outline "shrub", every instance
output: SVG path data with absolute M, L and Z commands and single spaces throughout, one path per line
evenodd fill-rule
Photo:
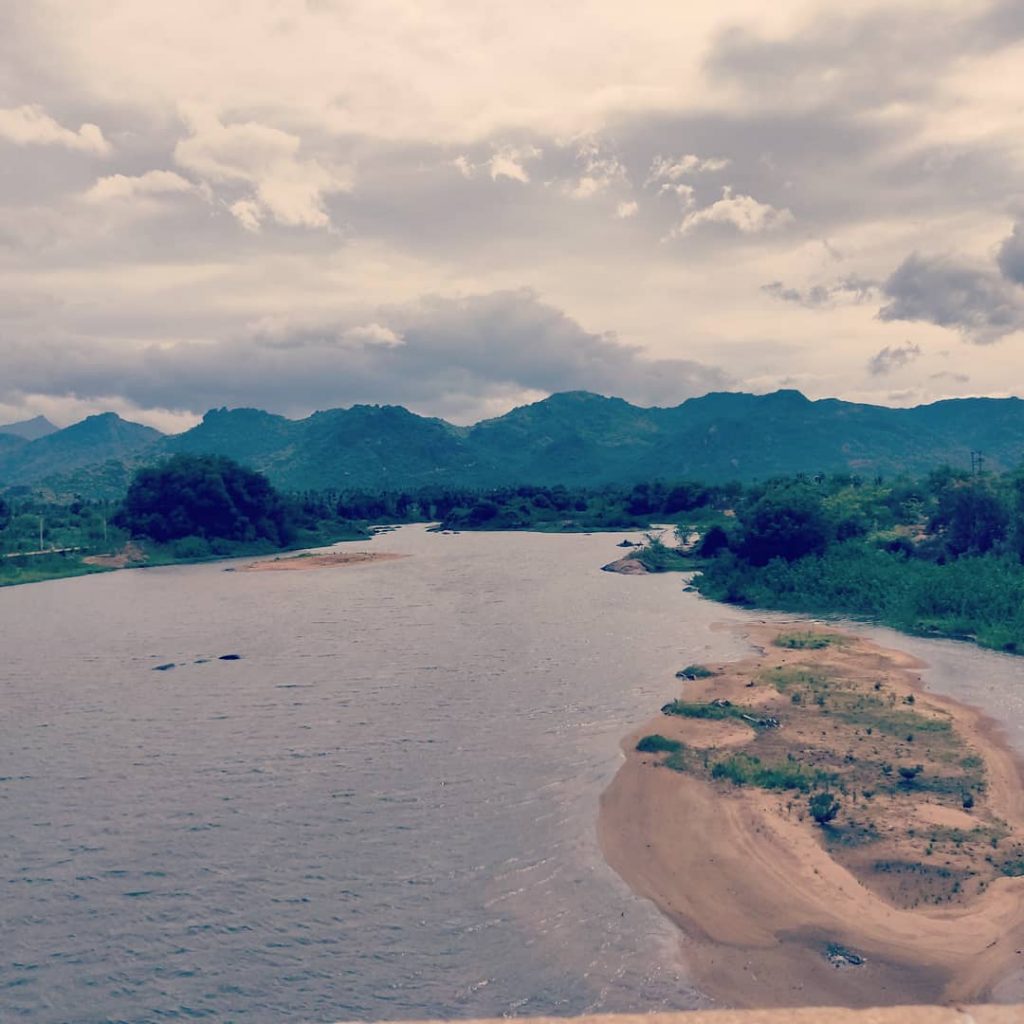
M 644 737 L 639 741 L 636 747 L 636 751 L 647 753 L 655 753 L 666 752 L 673 753 L 681 750 L 683 745 L 679 742 L 663 736 L 659 734 L 653 734 Z
M 822 791 L 814 794 L 808 801 L 808 809 L 810 814 L 819 825 L 823 825 L 833 820 L 838 814 L 840 807 L 838 800 L 830 792 Z
M 676 674 L 677 678 L 691 680 L 695 680 L 713 677 L 717 674 L 712 670 L 701 664 L 691 664 L 678 671 Z

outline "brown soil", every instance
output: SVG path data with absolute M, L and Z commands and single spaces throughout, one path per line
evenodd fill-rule
M 627 739 L 627 760 L 601 801 L 600 838 L 608 860 L 637 892 L 654 900 L 683 929 L 686 958 L 701 989 L 730 1006 L 863 1005 L 983 999 L 994 984 L 1024 962 L 1024 878 L 1007 875 L 1024 873 L 1024 803 L 1018 766 L 990 722 L 977 711 L 922 691 L 912 658 L 851 637 L 831 635 L 819 650 L 776 647 L 780 628 L 763 626 L 753 632 L 762 654 L 720 667 L 711 679 L 684 683 L 681 698 L 691 713 L 725 715 L 721 720 L 664 714 Z M 750 775 L 770 768 L 802 773 L 805 788 L 771 790 L 714 777 L 716 763 L 731 764 Z M 823 828 L 808 813 L 808 795 L 819 788 L 833 792 L 841 804 L 837 819 Z M 678 754 L 639 754 L 634 749 L 640 736 L 656 733 L 685 745 Z M 831 943 L 865 958 L 859 967 L 825 955 Z M 779 728 L 751 725 L 743 716 L 763 722 L 777 718 Z M 899 767 L 922 768 L 911 780 L 901 777 Z M 705 706 L 716 700 L 730 702 L 709 713 Z
M 408 556 L 399 553 L 355 551 L 317 555 L 301 555 L 253 562 L 239 567 L 237 571 L 247 572 L 280 571 L 296 571 L 320 569 L 400 559 Z
M 130 542 L 114 555 L 94 555 L 84 557 L 82 561 L 87 564 L 114 569 L 118 569 L 146 564 L 147 558 L 144 552 L 134 542 Z

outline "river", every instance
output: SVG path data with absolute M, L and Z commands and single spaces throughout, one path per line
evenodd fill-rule
M 119 572 L 0 590 L 2 720 L 0 724 L 0 882 L 5 882 L 0 953 L 0 1019 L 49 1024 L 199 1020 L 273 1022 L 639 1011 L 704 1005 L 683 973 L 676 934 L 651 905 L 634 897 L 602 860 L 594 832 L 598 798 L 620 764 L 620 739 L 675 693 L 674 671 L 687 662 L 726 660 L 745 654 L 743 640 L 717 626 L 746 616 L 682 592 L 678 575 L 628 577 L 600 572 L 621 535 L 437 534 L 406 526 L 353 548 L 405 553 L 406 559 L 306 572 L 238 573 L 224 563 Z M 1022 662 L 958 645 L 893 640 L 887 642 L 930 652 L 928 682 L 998 713 L 1023 749 Z

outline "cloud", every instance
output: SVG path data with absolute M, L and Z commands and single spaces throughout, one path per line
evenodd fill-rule
M 725 186 L 722 192 L 722 198 L 711 205 L 687 214 L 672 233 L 676 236 L 686 235 L 705 225 L 718 224 L 730 226 L 743 234 L 758 234 L 781 227 L 793 221 L 793 216 L 790 210 L 762 203 L 748 195 L 734 195 L 731 187 Z
M 957 261 L 950 257 L 927 257 L 914 253 L 903 262 L 882 285 L 882 292 L 890 301 L 879 310 L 879 318 L 884 321 L 922 321 L 957 330 L 964 339 L 979 344 L 987 344 L 1024 328 L 1024 293 L 993 270 Z
M 693 154 L 687 154 L 679 157 L 669 158 L 659 155 L 655 157 L 645 183 L 645 187 L 657 184 L 674 183 L 692 175 L 720 171 L 730 166 L 731 160 L 723 158 L 701 158 Z
M 779 300 L 812 309 L 832 308 L 842 302 L 863 303 L 874 295 L 877 290 L 877 283 L 855 275 L 851 275 L 828 285 L 818 284 L 804 290 L 786 286 L 779 280 L 761 286 L 761 290 Z
M 577 150 L 577 160 L 582 164 L 583 170 L 579 178 L 568 186 L 568 194 L 575 199 L 589 199 L 615 189 L 620 190 L 630 188 L 630 179 L 626 168 L 615 155 L 604 151 L 600 140 L 595 137 L 590 137 L 579 144 Z
M 41 105 L 25 105 L 17 108 L 0 109 L 0 140 L 5 140 L 19 146 L 37 145 L 56 146 L 101 156 L 109 154 L 111 148 L 99 127 L 90 123 L 82 123 L 77 132 L 63 126 L 45 112 Z
M 634 200 L 625 200 L 618 203 L 616 207 L 616 217 L 623 219 L 629 218 L 636 215 L 639 208 L 638 203 Z
M 427 296 L 414 302 L 377 309 L 372 317 L 349 323 L 264 321 L 245 334 L 218 342 L 157 344 L 130 351 L 122 344 L 86 345 L 67 340 L 56 348 L 11 342 L 0 389 L 0 401 L 15 404 L 21 394 L 72 396 L 79 400 L 115 394 L 139 407 L 194 411 L 221 405 L 255 405 L 288 414 L 305 414 L 313 409 L 359 402 L 401 402 L 419 411 L 466 421 L 495 411 L 495 402 L 508 408 L 521 396 L 580 389 L 618 395 L 646 404 L 672 404 L 730 383 L 730 377 L 717 368 L 686 359 L 651 359 L 610 335 L 592 333 L 526 288 L 457 298 Z
M 1004 240 L 998 252 L 998 265 L 1003 276 L 1008 280 L 1024 286 L 1024 221 L 1018 220 L 1014 225 L 1011 235 Z
M 919 345 L 907 342 L 900 346 L 887 346 L 874 355 L 868 362 L 868 372 L 874 376 L 886 375 L 894 371 L 905 367 L 921 356 L 922 351 Z
M 538 159 L 543 153 L 533 145 L 517 146 L 506 145 L 496 150 L 487 163 L 488 168 L 491 179 L 496 180 L 502 177 L 525 184 L 530 181 L 530 176 L 525 167 L 526 162 Z
M 100 178 L 83 194 L 83 200 L 92 203 L 99 203 L 174 193 L 183 193 L 193 191 L 195 187 L 193 183 L 174 172 L 165 170 L 151 170 L 141 175 L 133 176 L 118 174 Z
M 352 188 L 351 172 L 347 168 L 329 167 L 316 158 L 306 158 L 301 155 L 301 139 L 296 135 L 254 121 L 224 124 L 209 113 L 192 113 L 191 135 L 175 144 L 174 155 L 176 163 L 213 186 L 240 185 L 251 187 L 250 193 L 228 207 L 244 227 L 255 232 L 268 217 L 285 226 L 315 228 L 328 226 L 329 217 L 324 207 L 325 195 Z

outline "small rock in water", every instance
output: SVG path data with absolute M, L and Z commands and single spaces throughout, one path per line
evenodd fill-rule
M 176 663 L 167 663 L 155 666 L 154 666 L 152 670 L 157 671 L 165 671 L 170 670 L 176 667 Z
M 220 656 L 218 660 L 228 661 L 232 661 L 241 660 L 242 656 L 239 654 L 228 654 Z
M 206 658 L 198 658 L 200 659 L 195 659 L 194 664 L 203 664 L 208 663 L 210 659 Z

